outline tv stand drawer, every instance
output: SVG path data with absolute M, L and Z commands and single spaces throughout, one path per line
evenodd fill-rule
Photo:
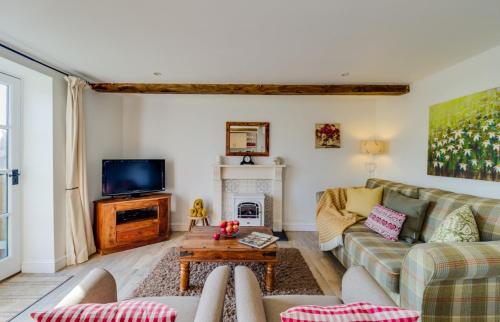
M 159 236 L 159 227 L 158 223 L 154 224 L 144 225 L 144 222 L 138 222 L 142 225 L 134 225 L 137 227 L 126 227 L 123 229 L 118 229 L 122 226 L 128 226 L 132 224 L 117 225 L 116 240 L 118 244 L 126 244 L 131 242 L 142 241 L 147 239 L 151 239 Z
M 150 227 L 158 227 L 159 223 L 159 220 L 155 219 L 151 219 L 147 220 L 137 221 L 133 222 L 116 225 L 116 232 L 119 233 L 123 233 L 129 231 L 144 229 L 146 229 Z

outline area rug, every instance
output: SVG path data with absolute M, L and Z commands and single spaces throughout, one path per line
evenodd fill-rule
M 0 283 L 0 321 L 8 321 L 14 318 L 23 312 L 49 294 L 71 278 L 73 277 L 69 275 L 35 274 L 27 274 L 23 273 L 14 276 Z
M 299 250 L 292 248 L 280 248 L 278 252 L 278 263 L 275 268 L 275 276 L 274 291 L 270 293 L 265 291 L 265 269 L 263 264 L 253 263 L 227 263 L 231 268 L 231 274 L 226 293 L 224 309 L 224 316 L 223 321 L 227 322 L 236 321 L 234 282 L 234 267 L 238 265 L 244 265 L 249 267 L 256 275 L 264 295 L 289 295 L 293 294 L 312 295 L 322 295 L 323 293 L 313 276 Z M 149 274 L 132 293 L 131 297 L 170 296 L 191 296 L 201 294 L 202 288 L 208 274 L 222 263 L 203 263 L 191 264 L 190 269 L 190 289 L 185 292 L 179 292 L 179 259 L 178 252 L 175 248 L 171 248 Z

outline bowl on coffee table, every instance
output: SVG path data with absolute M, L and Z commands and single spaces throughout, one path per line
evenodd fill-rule
M 239 221 L 235 220 L 233 221 L 221 221 L 219 225 L 220 231 L 220 235 L 221 237 L 230 238 L 235 238 L 239 233 Z

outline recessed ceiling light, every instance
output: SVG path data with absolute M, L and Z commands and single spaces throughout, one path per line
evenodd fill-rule
M 342 77 L 346 77 L 350 75 L 350 73 L 349 72 L 345 72 L 341 74 Z
M 160 76 L 163 74 L 160 72 L 154 72 L 153 75 L 156 76 Z

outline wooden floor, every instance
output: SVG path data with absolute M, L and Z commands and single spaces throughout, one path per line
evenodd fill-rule
M 42 299 L 28 310 L 30 312 L 36 310 L 51 308 L 56 304 L 94 267 L 103 267 L 111 272 L 117 281 L 119 299 L 124 298 L 130 294 L 136 286 L 149 272 L 160 259 L 167 248 L 178 246 L 183 237 L 184 233 L 177 232 L 173 234 L 172 238 L 168 241 L 104 256 L 95 255 L 86 263 L 66 268 L 56 273 L 56 275 L 74 275 L 72 278 Z M 319 250 L 317 232 L 287 232 L 290 241 L 279 242 L 280 247 L 293 247 L 299 249 L 321 288 L 326 295 L 340 295 L 340 283 L 344 270 L 342 266 L 330 252 L 323 252 Z M 29 318 L 28 311 L 11 321 L 33 321 Z

